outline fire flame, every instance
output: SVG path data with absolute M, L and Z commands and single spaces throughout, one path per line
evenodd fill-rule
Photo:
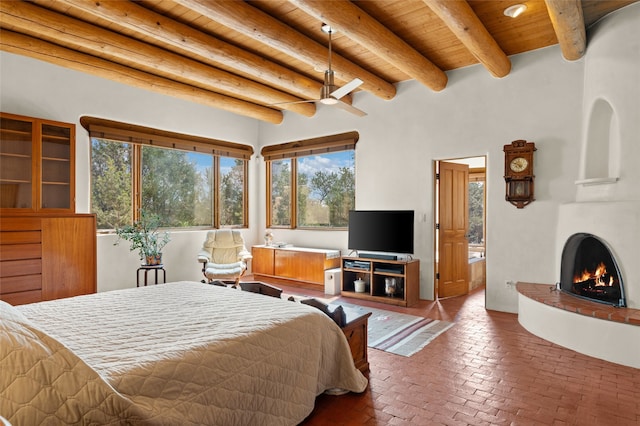
M 582 273 L 579 273 L 574 276 L 574 283 L 578 283 L 593 280 L 596 286 L 614 286 L 614 280 L 612 275 L 609 275 L 609 279 L 606 283 L 606 277 L 603 275 L 607 274 L 605 262 L 601 262 L 596 268 L 595 271 L 589 271 L 585 269 Z

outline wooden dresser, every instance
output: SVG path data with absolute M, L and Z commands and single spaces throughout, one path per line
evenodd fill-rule
M 55 299 L 96 292 L 97 271 L 96 252 L 96 217 L 91 214 L 78 214 L 69 216 L 8 217 L 3 215 L 0 219 L 0 299 L 14 305 Z

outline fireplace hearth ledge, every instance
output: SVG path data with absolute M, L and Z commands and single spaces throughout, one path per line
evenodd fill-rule
M 555 285 L 518 282 L 517 286 L 519 307 L 518 312 L 518 321 L 526 330 L 543 339 L 586 355 L 634 368 L 640 368 L 640 309 L 618 308 L 600 303 L 587 301 L 555 290 Z

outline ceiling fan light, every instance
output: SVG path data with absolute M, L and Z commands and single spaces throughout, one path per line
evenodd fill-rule
M 320 100 L 321 103 L 325 105 L 334 105 L 338 103 L 338 100 L 332 97 L 328 97 Z
M 527 6 L 523 4 L 516 4 L 506 8 L 504 11 L 504 15 L 514 18 L 518 17 L 521 14 L 527 9 Z

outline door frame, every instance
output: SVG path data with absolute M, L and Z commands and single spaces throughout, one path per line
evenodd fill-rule
M 435 228 L 439 220 L 439 183 L 435 176 L 439 170 L 439 162 L 465 163 L 469 165 L 470 170 L 484 168 L 485 173 L 483 201 L 484 215 L 484 222 L 483 227 L 485 259 L 488 251 L 487 244 L 487 216 L 488 208 L 487 204 L 488 176 L 488 154 L 474 155 L 462 157 L 446 158 L 433 160 L 433 224 L 432 224 L 434 232 L 433 237 L 433 284 L 433 300 L 438 301 L 438 291 L 439 281 L 437 277 L 438 270 L 439 246 L 439 231 Z M 486 305 L 486 291 L 485 293 L 485 307 Z

